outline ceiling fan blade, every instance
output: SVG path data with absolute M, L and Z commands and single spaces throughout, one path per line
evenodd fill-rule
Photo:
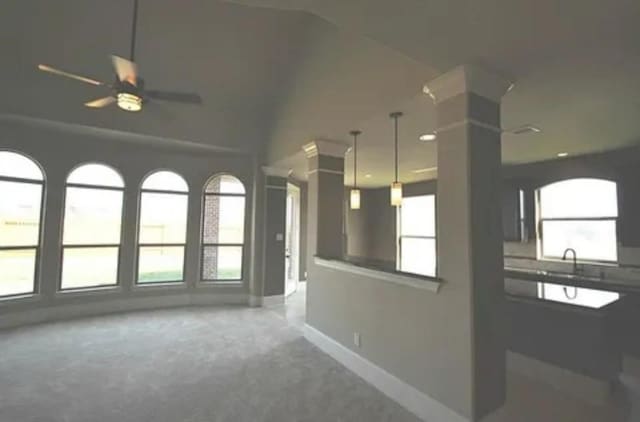
M 184 103 L 189 104 L 202 104 L 203 102 L 202 98 L 200 95 L 193 93 L 173 92 L 169 91 L 149 90 L 145 90 L 145 96 L 153 99 L 167 101 Z
M 105 83 L 86 77 L 74 74 L 68 72 L 53 68 L 47 65 L 39 64 L 38 69 L 42 71 L 66 77 L 80 81 L 98 86 L 106 85 Z
M 118 56 L 112 55 L 112 62 L 119 79 L 122 82 L 127 82 L 132 85 L 137 86 L 137 67 L 135 63 L 131 61 Z
M 107 106 L 115 102 L 116 98 L 110 96 L 108 97 L 101 98 L 94 100 L 90 101 L 84 104 L 86 107 L 95 108 L 102 108 Z

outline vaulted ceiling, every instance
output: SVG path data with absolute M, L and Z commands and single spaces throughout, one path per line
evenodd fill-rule
M 132 0 L 69 0 L 54 2 L 46 0 L 5 0 L 0 20 L 1 52 L 5 65 L 0 69 L 4 89 L 0 99 L 0 113 L 11 113 L 189 141 L 265 152 L 266 162 L 294 168 L 302 178 L 305 164 L 299 147 L 311 139 L 324 138 L 349 142 L 348 130 L 363 129 L 360 169 L 372 177 L 361 180 L 371 187 L 385 184 L 391 179 L 391 126 L 387 113 L 398 109 L 407 113 L 401 124 L 401 164 L 403 181 L 433 177 L 433 172 L 414 172 L 436 166 L 436 143 L 420 143 L 417 136 L 434 129 L 433 103 L 420 92 L 423 84 L 456 65 L 469 62 L 487 65 L 512 77 L 517 85 L 503 100 L 503 128 L 508 129 L 529 123 L 542 128 L 542 133 L 517 136 L 506 133 L 502 142 L 505 162 L 528 162 L 553 158 L 559 151 L 575 155 L 637 144 L 640 136 L 640 43 L 640 3 L 636 0 L 447 0 L 187 0 L 140 0 L 140 23 L 136 58 L 149 87 L 199 91 L 205 99 L 204 107 L 152 103 L 140 116 L 116 110 L 88 110 L 81 103 L 104 94 L 98 88 L 36 72 L 35 65 L 42 62 L 109 81 L 113 77 L 107 55 L 128 53 Z

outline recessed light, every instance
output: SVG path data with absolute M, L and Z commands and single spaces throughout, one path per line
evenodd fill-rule
M 424 134 L 420 135 L 419 140 L 425 142 L 433 141 L 436 140 L 436 134 L 434 133 L 426 133 L 428 134 Z
M 373 176 L 371 174 L 367 174 L 366 173 L 365 178 L 370 178 Z
M 566 152 L 561 152 L 557 154 L 557 157 L 567 157 L 569 154 Z

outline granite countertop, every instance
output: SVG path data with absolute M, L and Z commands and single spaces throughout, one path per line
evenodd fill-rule
M 586 275 L 540 270 L 506 267 L 505 266 L 504 273 L 505 278 L 555 284 L 559 284 L 571 286 L 613 291 L 621 293 L 633 293 L 640 294 L 640 280 L 630 280 L 616 279 L 608 277 L 604 278 L 590 276 Z

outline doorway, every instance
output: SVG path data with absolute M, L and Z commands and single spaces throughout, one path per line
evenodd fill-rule
M 292 184 L 287 183 L 286 218 L 285 251 L 285 296 L 289 296 L 298 290 L 299 279 L 300 237 L 300 188 Z

